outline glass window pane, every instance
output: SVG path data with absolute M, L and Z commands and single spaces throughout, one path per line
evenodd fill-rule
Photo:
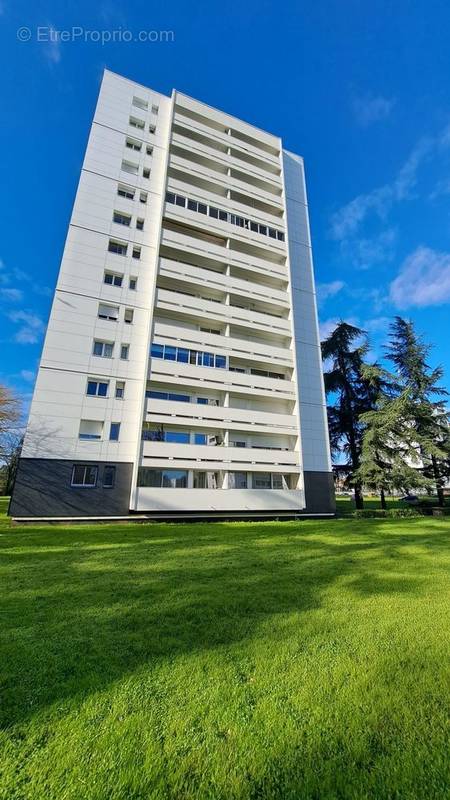
M 162 399 L 167 400 L 168 396 L 167 392 L 154 391 L 152 390 L 147 392 L 146 391 L 146 396 L 151 398 L 158 399 Z
M 216 368 L 226 368 L 226 357 L 221 355 L 216 355 L 215 358 L 215 364 Z
M 178 195 L 176 195 L 176 199 L 175 204 L 178 206 L 185 207 L 186 203 L 186 198 L 182 196 Z
M 103 397 L 107 397 L 108 383 L 102 383 L 104 382 L 98 384 L 98 395 Z
M 103 351 L 103 343 L 98 341 L 94 341 L 93 354 L 99 356 L 101 356 Z
M 175 194 L 173 193 L 167 192 L 166 195 L 166 202 L 173 204 L 175 203 Z
M 180 362 L 184 363 L 188 363 L 189 359 L 189 350 L 184 348 L 177 348 L 177 361 Z
M 198 212 L 203 214 L 207 214 L 207 207 L 206 205 L 199 202 L 198 205 Z
M 174 443 L 189 444 L 190 439 L 190 435 L 186 432 L 176 431 L 167 431 L 165 434 L 165 441 L 168 442 Z
M 188 199 L 188 209 L 195 211 L 197 211 L 198 206 L 198 202 L 194 200 Z
M 200 404 L 207 405 L 208 403 L 208 399 L 206 398 L 197 398 L 197 403 Z
M 240 489 L 246 489 L 247 487 L 247 473 L 245 472 L 235 472 L 234 475 L 234 482 L 235 488 Z
M 217 219 L 218 217 L 218 209 L 213 207 L 209 207 L 209 216 Z
M 270 473 L 259 472 L 261 473 L 253 473 L 253 488 L 258 489 L 271 489 L 271 477 Z
M 194 440 L 196 445 L 206 445 L 207 441 L 207 435 L 202 433 L 196 433 L 194 436 Z
M 138 473 L 138 486 L 143 487 L 150 487 L 157 488 L 161 487 L 162 481 L 162 472 L 159 470 L 149 469 L 151 468 L 140 467 Z
M 183 470 L 162 470 L 162 486 L 166 488 L 187 488 L 187 471 Z
M 151 356 L 155 358 L 163 358 L 164 353 L 164 349 L 163 345 L 157 344 L 156 345 L 155 343 L 151 345 Z
M 120 423 L 114 423 L 112 422 L 110 426 L 110 435 L 109 437 L 110 441 L 119 441 Z
M 92 381 L 88 381 L 87 388 L 87 394 L 93 396 L 95 396 L 97 391 L 97 382 Z
M 190 397 L 187 395 L 169 393 L 168 395 L 168 399 L 172 401 L 185 402 L 190 402 Z
M 223 221 L 228 221 L 228 214 L 226 211 L 220 210 L 219 211 L 219 219 Z
M 176 352 L 177 348 L 172 346 L 166 345 L 165 344 L 164 351 L 164 359 L 167 360 L 175 361 L 176 359 Z
M 275 474 L 272 474 L 272 485 L 273 489 L 281 489 L 283 488 L 283 484 L 282 475 L 277 473 L 273 473 Z
M 106 488 L 113 488 L 115 481 L 115 474 L 116 470 L 115 466 L 107 465 L 104 467 L 103 480 L 103 486 Z

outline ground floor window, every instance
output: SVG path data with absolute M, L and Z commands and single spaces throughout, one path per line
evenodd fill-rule
M 138 474 L 138 487 L 168 488 L 187 488 L 188 484 L 188 470 L 176 470 L 172 469 L 162 470 L 157 470 L 144 467 L 140 467 Z
M 95 487 L 97 482 L 98 470 L 98 466 L 94 465 L 73 465 L 72 471 L 71 484 L 72 486 L 87 487 Z
M 215 489 L 219 487 L 219 473 L 210 471 L 194 471 L 194 488 L 207 489 Z

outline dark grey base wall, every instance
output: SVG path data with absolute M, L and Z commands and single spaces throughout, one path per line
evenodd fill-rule
M 335 513 L 336 506 L 333 474 L 327 472 L 305 471 L 304 476 L 306 507 L 303 513 Z
M 9 512 L 12 517 L 35 516 L 39 517 L 66 516 L 119 516 L 128 515 L 133 464 L 106 462 L 116 468 L 115 484 L 114 488 L 102 488 L 104 462 L 86 460 L 78 461 L 22 458 L 19 463 L 16 481 L 11 500 Z M 71 487 L 72 468 L 75 463 L 84 464 L 96 464 L 99 468 L 97 487 Z

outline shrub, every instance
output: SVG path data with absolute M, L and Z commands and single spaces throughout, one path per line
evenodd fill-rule
M 426 513 L 423 509 L 416 507 L 414 508 L 410 508 L 380 509 L 359 509 L 354 512 L 354 517 L 359 518 L 414 518 L 422 516 Z

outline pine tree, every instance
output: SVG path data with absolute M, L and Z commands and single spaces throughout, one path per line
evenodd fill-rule
M 385 493 L 394 489 L 405 491 L 427 485 L 427 480 L 415 466 L 418 460 L 416 444 L 412 435 L 412 427 L 410 417 L 410 404 L 407 392 L 401 392 L 395 378 L 377 364 L 364 367 L 363 376 L 376 395 L 373 410 L 361 414 L 360 421 L 364 427 L 362 442 L 361 463 L 355 475 L 363 484 L 380 492 L 381 508 L 386 509 Z
M 327 397 L 332 399 L 332 403 L 328 405 L 328 417 L 331 447 L 333 451 L 345 454 L 350 472 L 348 483 L 354 490 L 356 508 L 363 508 L 362 485 L 361 481 L 357 476 L 361 455 L 363 426 L 360 420 L 361 414 L 373 408 L 376 392 L 364 377 L 364 359 L 368 350 L 367 338 L 364 331 L 341 320 L 328 338 L 322 342 L 322 356 L 326 366 L 329 361 L 330 369 L 324 373 L 325 386 Z
M 429 480 L 432 479 L 436 487 L 439 505 L 445 505 L 443 487 L 446 479 L 450 474 L 450 436 L 449 415 L 444 402 L 449 393 L 439 385 L 443 372 L 441 367 L 431 368 L 427 361 L 431 347 L 422 340 L 415 330 L 412 322 L 397 316 L 390 327 L 390 341 L 385 353 L 395 366 L 399 384 L 408 401 L 407 415 L 418 458 L 420 458 L 423 476 Z

